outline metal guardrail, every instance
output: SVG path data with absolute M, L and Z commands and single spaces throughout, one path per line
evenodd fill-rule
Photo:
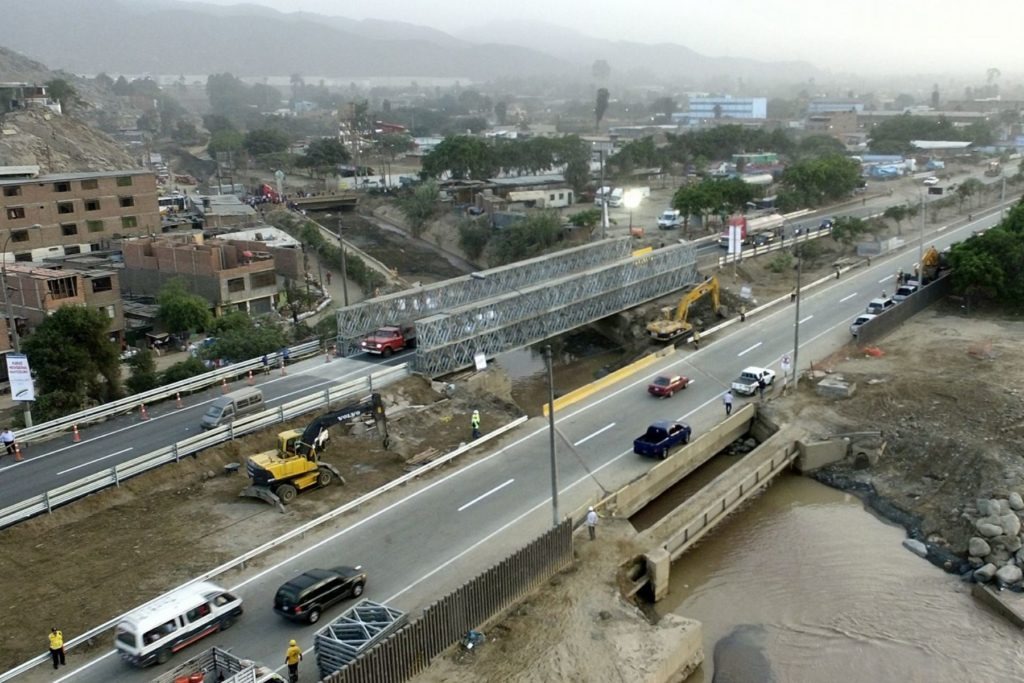
M 232 379 L 262 367 L 262 358 L 238 363 L 144 392 L 88 409 L 31 427 L 17 431 L 18 441 L 23 444 L 48 436 L 70 430 L 73 425 L 82 425 L 134 410 L 142 405 L 174 397 L 177 393 L 188 393 L 220 383 L 223 379 Z M 320 352 L 320 343 L 314 340 L 288 348 L 288 360 L 307 357 Z M 275 365 L 281 362 L 283 353 L 279 351 L 267 355 L 268 361 Z
M 246 563 L 266 553 L 307 533 L 315 528 L 340 516 L 393 489 L 404 485 L 410 481 L 448 463 L 460 455 L 501 435 L 526 422 L 528 418 L 523 416 L 415 470 L 389 482 L 274 539 L 188 581 L 168 591 L 173 592 L 202 581 L 207 581 L 238 567 L 244 567 Z M 69 649 L 87 642 L 111 629 L 129 613 L 154 603 L 163 597 L 158 597 L 109 620 L 105 623 L 67 641 L 65 647 Z M 49 660 L 49 652 L 37 656 L 8 671 L 0 673 L 0 683 L 4 683 Z
M 328 405 L 334 402 L 371 391 L 375 388 L 408 376 L 412 373 L 406 363 L 295 400 L 194 436 L 142 455 L 7 507 L 0 510 L 0 528 L 6 527 L 43 512 L 51 512 L 54 508 L 109 486 L 116 486 L 126 479 L 221 443 L 265 428 Z

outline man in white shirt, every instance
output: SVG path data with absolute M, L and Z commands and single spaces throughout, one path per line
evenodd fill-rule
M 596 540 L 596 528 L 598 521 L 598 516 L 593 507 L 589 506 L 585 521 L 587 527 L 590 539 L 591 540 Z

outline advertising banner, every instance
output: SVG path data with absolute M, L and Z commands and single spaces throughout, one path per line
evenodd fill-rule
M 34 386 L 27 357 L 23 354 L 9 353 L 6 357 L 7 367 L 12 399 L 19 401 L 35 401 Z

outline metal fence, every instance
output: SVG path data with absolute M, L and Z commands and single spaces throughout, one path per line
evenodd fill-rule
M 189 393 L 221 383 L 224 379 L 233 379 L 247 374 L 251 370 L 262 368 L 262 359 L 251 359 L 193 377 L 91 408 L 41 424 L 19 430 L 17 436 L 20 443 L 25 444 L 51 435 L 69 431 L 75 425 L 84 425 L 138 409 L 140 405 L 175 397 L 179 393 Z M 315 340 L 288 348 L 288 359 L 296 359 L 316 354 L 320 351 L 320 343 Z M 283 352 L 267 354 L 268 362 L 277 365 L 282 361 Z
M 952 275 L 948 272 L 937 279 L 927 284 L 895 306 L 867 322 L 858 329 L 857 340 L 857 346 L 864 346 L 876 343 L 898 327 L 909 318 L 950 294 L 952 290 Z
M 567 519 L 496 565 L 425 609 L 418 619 L 363 654 L 350 664 L 323 679 L 327 683 L 396 683 L 405 681 L 424 670 L 434 658 L 456 643 L 471 629 L 479 627 L 546 583 L 553 575 L 571 564 L 573 557 L 573 520 Z
M 295 400 L 282 405 L 210 430 L 118 464 L 112 467 L 14 504 L 0 510 L 0 529 L 44 512 L 51 512 L 54 508 L 110 486 L 116 486 L 126 479 L 171 462 L 177 462 L 182 458 L 239 436 L 252 433 L 339 401 L 367 394 L 376 388 L 404 378 L 412 374 L 406 363 Z

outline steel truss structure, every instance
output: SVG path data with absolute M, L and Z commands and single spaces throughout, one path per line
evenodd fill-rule
M 357 348 L 359 339 L 381 326 L 410 324 L 422 318 L 462 307 L 473 302 L 488 299 L 535 283 L 586 270 L 627 257 L 631 249 L 630 238 L 624 237 L 597 242 L 481 272 L 483 277 L 478 279 L 467 275 L 372 299 L 341 309 L 337 313 L 338 332 L 337 347 L 340 355 L 348 355 Z
M 699 280 L 696 263 L 696 250 L 691 245 L 678 245 L 656 250 L 647 254 L 536 284 L 523 290 L 475 303 L 449 312 L 420 319 L 417 323 L 417 347 L 414 365 L 417 371 L 432 377 L 437 377 L 474 364 L 474 355 L 483 353 L 488 358 L 499 353 L 531 344 L 678 290 Z

